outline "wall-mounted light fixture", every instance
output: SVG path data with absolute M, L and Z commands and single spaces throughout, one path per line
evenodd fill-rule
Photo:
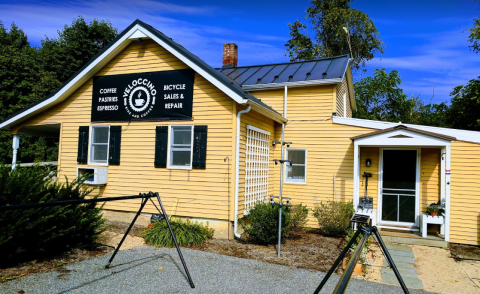
M 371 167 L 371 159 L 367 158 L 369 159 L 366 159 L 366 167 Z

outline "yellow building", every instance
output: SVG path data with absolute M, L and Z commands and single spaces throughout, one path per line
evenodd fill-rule
M 149 25 L 137 20 L 53 94 L 0 122 L 0 129 L 10 131 L 13 136 L 14 164 L 20 134 L 59 137 L 58 179 L 73 178 L 82 173 L 94 173 L 88 183 L 98 186 L 102 197 L 123 196 L 158 190 L 168 211 L 178 216 L 208 221 L 216 227 L 238 236 L 237 217 L 244 217 L 255 202 L 267 200 L 270 195 L 278 195 L 280 183 L 280 166 L 273 163 L 281 157 L 282 126 L 284 131 L 284 156 L 294 163 L 285 165 L 283 195 L 311 207 L 316 203 L 329 200 L 353 201 L 359 213 L 368 214 L 378 227 L 400 230 L 419 231 L 428 224 L 437 224 L 445 241 L 480 245 L 480 201 L 475 193 L 480 189 L 480 133 L 468 131 L 354 119 L 350 117 L 356 108 L 348 55 L 303 62 L 237 67 L 237 46 L 225 43 L 222 69 L 214 69 L 177 43 Z M 107 202 L 105 211 L 136 212 L 139 202 L 133 201 Z M 441 216 L 434 218 L 425 215 L 426 205 L 438 202 L 444 209 Z M 156 213 L 155 207 L 146 205 L 146 213 Z M 316 226 L 312 218 L 309 225 Z M 368 201 L 366 185 L 368 179 Z

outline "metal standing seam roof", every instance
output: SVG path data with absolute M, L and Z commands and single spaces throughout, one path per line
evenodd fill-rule
M 314 60 L 273 64 L 249 66 L 232 68 L 217 68 L 216 70 L 220 72 L 231 80 L 232 80 L 240 86 L 247 86 L 271 84 L 298 82 L 334 79 L 342 79 L 349 61 L 349 54 L 339 56 Z

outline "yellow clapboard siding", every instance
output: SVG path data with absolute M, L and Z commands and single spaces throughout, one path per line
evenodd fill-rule
M 441 150 L 438 148 L 422 148 L 421 151 L 420 176 L 421 187 L 420 188 L 420 211 L 426 211 L 426 206 L 432 203 L 437 203 L 440 198 L 440 156 Z
M 92 123 L 96 125 L 122 125 L 121 165 L 117 166 L 109 166 L 108 183 L 97 190 L 104 197 L 127 195 L 135 195 L 141 192 L 160 191 L 167 210 L 172 208 L 176 199 L 180 200 L 175 214 L 216 219 L 226 219 L 229 211 L 227 204 L 230 198 L 230 206 L 233 207 L 233 185 L 232 180 L 234 176 L 232 138 L 232 125 L 234 118 L 234 102 L 220 90 L 196 73 L 194 82 L 193 121 L 137 122 Z M 66 175 L 70 181 L 76 177 L 77 167 L 84 167 L 89 165 L 79 165 L 76 161 L 78 146 L 78 127 L 91 125 L 90 119 L 93 79 L 90 79 L 66 100 L 38 115 L 22 123 L 20 127 L 28 125 L 39 125 L 55 123 L 62 123 L 61 132 L 59 179 L 63 180 Z M 208 125 L 207 152 L 207 170 L 171 170 L 153 167 L 155 136 L 155 127 L 163 125 Z M 98 75 L 133 73 L 188 68 L 184 63 L 150 40 L 140 44 L 132 44 L 96 74 Z M 122 201 L 120 202 L 108 202 L 105 207 L 109 209 L 137 212 L 140 201 Z M 223 161 L 227 156 L 231 159 L 230 164 Z M 156 212 L 152 207 L 147 207 L 146 211 Z
M 480 223 L 480 201 L 475 201 L 478 197 L 478 191 L 480 191 L 480 146 L 477 144 L 458 141 L 453 141 L 451 147 L 451 185 L 450 189 L 451 209 L 451 218 L 450 241 L 475 245 L 480 245 L 479 231 Z
M 368 180 L 368 196 L 373 198 L 376 201 L 373 201 L 374 208 L 377 208 L 378 201 L 377 200 L 378 193 L 379 175 L 379 155 L 380 149 L 377 147 L 361 147 L 360 150 L 360 165 L 361 167 L 360 176 L 362 176 L 364 172 L 368 172 L 373 175 Z M 360 188 L 360 197 L 365 197 L 366 191 L 366 178 L 361 177 L 359 188 Z M 366 160 L 371 158 L 371 166 L 366 168 Z M 351 163 L 353 167 L 353 156 Z

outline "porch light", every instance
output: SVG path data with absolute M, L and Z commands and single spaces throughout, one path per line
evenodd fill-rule
M 371 159 L 367 158 L 369 159 L 366 159 L 366 167 L 371 167 Z

